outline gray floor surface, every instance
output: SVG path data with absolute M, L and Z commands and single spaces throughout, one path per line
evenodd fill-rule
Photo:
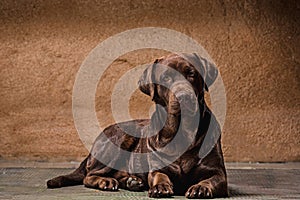
M 47 189 L 45 185 L 45 181 L 55 176 L 65 174 L 71 172 L 78 163 L 66 164 L 44 163 L 9 163 L 4 161 L 0 161 L 0 199 L 44 200 L 49 199 L 98 199 L 149 199 L 146 192 L 132 192 L 121 190 L 118 192 L 107 192 L 86 188 L 82 186 L 67 187 L 58 189 Z M 227 169 L 230 192 L 230 199 L 300 199 L 300 163 L 262 164 L 227 163 Z M 185 199 L 184 197 L 176 196 L 171 199 Z

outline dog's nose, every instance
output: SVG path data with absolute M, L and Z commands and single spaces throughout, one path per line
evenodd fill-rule
M 140 80 L 138 80 L 138 85 L 139 87 L 143 85 L 144 83 L 144 81 Z
M 194 115 L 198 108 L 198 103 L 197 98 L 194 94 L 188 93 L 180 93 L 176 95 L 176 97 L 180 105 L 181 111 L 188 115 Z
M 176 95 L 177 99 L 178 99 L 179 103 L 189 104 L 195 102 L 195 97 L 194 99 L 193 94 L 181 93 L 180 93 Z

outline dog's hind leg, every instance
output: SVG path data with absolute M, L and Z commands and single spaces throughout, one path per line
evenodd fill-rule
M 83 182 L 86 187 L 103 190 L 117 191 L 119 188 L 119 183 L 115 178 L 107 177 L 103 177 L 96 175 L 89 175 L 85 177 Z
M 139 177 L 128 173 L 123 171 L 118 171 L 112 176 L 115 178 L 119 181 L 120 187 L 120 188 L 129 190 L 134 191 L 142 191 L 144 190 L 146 185 L 144 183 L 143 179 Z
M 87 168 L 88 172 L 84 178 L 83 181 L 84 186 L 87 187 L 97 189 L 114 191 L 118 190 L 119 186 L 119 185 L 118 181 L 114 178 L 112 178 L 112 174 L 115 173 L 113 169 L 105 165 L 93 157 L 90 157 L 90 158 L 87 163 Z
M 86 170 L 87 159 L 88 161 L 89 155 L 80 165 L 75 171 L 69 174 L 61 176 L 59 176 L 47 181 L 47 187 L 50 188 L 57 188 L 69 186 L 79 185 L 83 184 L 83 180 L 86 175 L 87 171 Z

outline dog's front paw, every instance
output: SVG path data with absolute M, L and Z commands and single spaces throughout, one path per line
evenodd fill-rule
M 128 190 L 135 191 L 142 191 L 144 187 L 143 180 L 138 177 L 134 176 L 130 176 L 127 180 L 126 182 L 126 186 Z
M 174 194 L 172 187 L 169 183 L 161 183 L 159 184 L 158 184 L 150 188 L 148 192 L 148 196 L 154 198 L 170 197 L 171 196 Z
M 188 198 L 192 199 L 195 198 L 203 198 L 201 199 L 213 198 L 213 195 L 211 187 L 210 188 L 209 184 L 202 183 L 198 183 L 198 184 L 191 186 L 187 191 L 185 195 L 187 199 Z

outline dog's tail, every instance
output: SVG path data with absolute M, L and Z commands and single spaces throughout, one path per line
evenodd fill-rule
M 85 177 L 87 172 L 86 167 L 87 161 L 89 157 L 89 155 L 80 165 L 76 170 L 69 174 L 61 176 L 59 176 L 47 181 L 47 187 L 50 188 L 58 188 L 62 187 L 78 185 L 82 185 L 83 184 L 83 180 Z

